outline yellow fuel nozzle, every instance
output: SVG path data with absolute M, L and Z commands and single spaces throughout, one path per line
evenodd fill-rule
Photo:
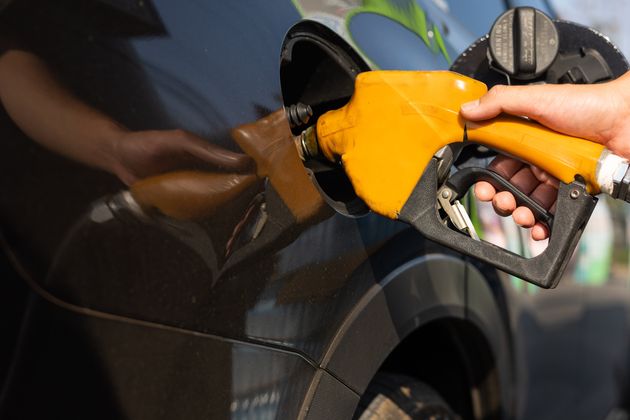
M 577 175 L 582 177 L 590 194 L 597 194 L 602 190 L 612 194 L 612 172 L 619 171 L 620 165 L 627 165 L 626 161 L 618 158 L 610 160 L 611 154 L 600 144 L 558 133 L 533 122 L 517 117 L 501 116 L 484 123 L 470 123 L 462 119 L 459 114 L 461 104 L 481 97 L 488 89 L 483 83 L 456 73 L 445 71 L 373 71 L 359 74 L 356 80 L 354 94 L 345 106 L 322 115 L 316 123 L 316 139 L 311 132 L 303 134 L 302 141 L 315 141 L 305 149 L 314 150 L 332 161 L 341 160 L 358 196 L 375 212 L 396 219 L 432 157 L 440 149 L 446 145 L 467 140 L 481 144 L 537 166 L 565 183 L 571 183 Z M 606 179 L 602 181 L 602 165 L 607 162 Z

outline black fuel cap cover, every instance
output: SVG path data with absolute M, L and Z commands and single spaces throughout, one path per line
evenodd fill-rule
M 489 35 L 489 58 L 493 66 L 506 73 L 511 77 L 523 80 L 533 79 L 544 73 L 554 61 L 558 53 L 559 43 L 558 32 L 552 20 L 539 10 L 529 7 L 521 7 L 508 10 L 495 21 Z

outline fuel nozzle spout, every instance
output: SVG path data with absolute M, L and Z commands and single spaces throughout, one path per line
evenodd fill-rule
M 321 155 L 318 143 L 316 131 L 316 126 L 314 125 L 309 127 L 301 133 L 293 138 L 300 157 L 304 161 L 306 161 L 319 158 Z
M 319 157 L 320 153 L 317 138 L 315 125 L 312 125 L 293 138 L 300 158 L 304 161 Z M 285 108 L 285 112 L 290 126 L 293 129 L 301 128 L 307 125 L 313 116 L 313 111 L 310 106 L 300 103 L 296 103 Z
M 627 162 L 626 164 L 620 165 L 614 176 L 613 181 L 613 191 L 611 195 L 614 198 L 618 199 L 623 200 L 630 203 L 630 167 Z

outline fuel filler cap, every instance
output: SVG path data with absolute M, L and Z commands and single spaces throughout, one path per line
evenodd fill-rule
M 489 34 L 489 59 L 492 66 L 514 78 L 524 80 L 533 79 L 543 74 L 553 63 L 558 53 L 559 45 L 559 39 L 557 30 L 552 20 L 539 10 L 529 7 L 522 7 L 509 10 L 500 16 L 493 25 Z

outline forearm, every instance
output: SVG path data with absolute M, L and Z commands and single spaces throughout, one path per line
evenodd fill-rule
M 44 62 L 32 53 L 19 50 L 10 50 L 0 57 L 0 100 L 13 121 L 30 137 L 48 149 L 90 166 L 110 171 L 114 163 L 116 140 L 126 130 L 106 115 L 80 101 L 64 88 L 51 74 Z

